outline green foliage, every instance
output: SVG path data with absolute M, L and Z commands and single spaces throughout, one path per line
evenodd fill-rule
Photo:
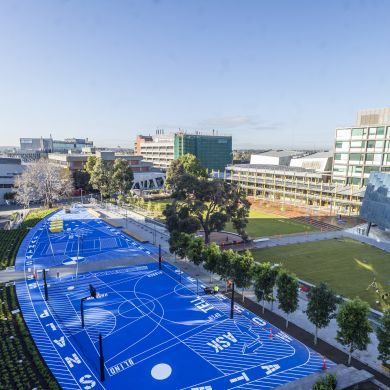
M 376 332 L 379 343 L 378 344 L 378 353 L 379 351 L 378 359 L 382 361 L 383 365 L 390 364 L 390 309 L 385 311 L 383 316 L 380 321 L 380 327 L 377 328 Z
M 178 224 L 187 225 L 186 232 L 190 232 L 189 227 L 194 228 L 199 225 L 203 230 L 205 238 L 205 244 L 209 244 L 211 232 L 223 230 L 227 222 L 231 220 L 234 225 L 241 235 L 246 238 L 245 228 L 250 206 L 243 191 L 237 186 L 222 180 L 211 180 L 207 177 L 205 170 L 201 169 L 198 161 L 194 156 L 186 155 L 182 159 L 174 160 L 171 164 L 168 182 L 173 191 L 172 196 L 175 202 L 171 205 L 167 205 L 164 215 L 167 220 L 167 226 L 170 233 L 178 229 Z M 178 214 L 182 215 L 180 218 Z
M 187 252 L 192 239 L 192 235 L 191 234 L 175 232 L 170 235 L 169 241 L 170 249 L 170 253 L 175 253 L 179 256 L 183 258 L 187 257 Z
M 4 195 L 4 200 L 11 200 L 15 199 L 16 193 L 17 192 L 6 192 Z
M 315 390 L 332 390 L 336 388 L 337 382 L 336 376 L 333 374 L 327 374 L 326 376 L 317 381 L 314 385 L 312 389 Z
M 18 247 L 23 240 L 27 232 L 27 229 L 17 229 L 15 230 L 0 230 L 0 269 L 3 269 L 14 264 Z
M 207 170 L 201 166 L 200 162 L 194 155 L 190 154 L 186 154 L 174 160 L 173 160 L 168 169 L 166 175 L 166 185 L 175 191 L 177 184 L 180 180 L 182 176 L 187 174 L 192 175 L 197 178 L 207 178 Z
M 216 272 L 219 261 L 220 263 L 221 251 L 219 247 L 216 243 L 210 243 L 209 245 L 205 247 L 204 254 L 204 268 L 208 271 L 214 273 Z
M 115 160 L 112 169 L 112 174 L 111 178 L 112 182 L 111 185 L 114 190 L 123 194 L 128 192 L 131 188 L 134 177 L 132 169 L 127 160 L 119 158 Z
M 77 189 L 81 189 L 85 191 L 90 191 L 92 188 L 90 184 L 90 175 L 88 171 L 84 170 L 76 170 L 72 172 L 73 179 L 75 188 Z
M 233 265 L 233 278 L 237 287 L 240 288 L 247 288 L 251 286 L 252 280 L 253 271 L 254 263 L 253 257 L 250 251 L 246 250 L 243 254 L 238 254 Z
M 277 290 L 277 298 L 280 304 L 277 306 L 287 314 L 286 321 L 286 327 L 288 327 L 288 315 L 294 312 L 298 307 L 298 299 L 299 285 L 298 280 L 294 274 L 292 274 L 285 270 L 281 270 L 278 275 L 276 280 Z
M 203 262 L 204 256 L 205 245 L 203 239 L 200 237 L 192 237 L 188 246 L 187 251 L 187 256 L 195 265 L 199 265 Z
M 102 159 L 101 158 L 97 158 L 92 171 L 90 174 L 90 183 L 92 188 L 99 191 L 102 197 L 109 197 L 112 191 L 111 182 L 111 165 Z
M 216 267 L 216 272 L 221 278 L 221 279 L 226 281 L 233 278 L 233 265 L 236 260 L 237 262 L 238 253 L 230 249 L 221 252 L 221 256 L 217 259 L 219 260 Z
M 348 348 L 349 354 L 348 364 L 350 364 L 351 356 L 352 352 L 357 349 L 360 350 L 365 350 L 370 340 L 369 335 L 372 331 L 372 327 L 368 319 L 369 309 L 369 305 L 358 297 L 341 305 L 337 317 L 338 328 L 336 340 L 340 343 Z
M 84 166 L 84 170 L 90 174 L 88 175 L 92 175 L 92 173 L 94 169 L 95 165 L 97 161 L 97 157 L 95 156 L 89 156 Z
M 59 208 L 46 208 L 42 209 L 34 209 L 29 212 L 23 221 L 20 226 L 21 229 L 26 228 L 30 228 L 34 226 L 40 221 L 48 215 L 52 213 L 58 209 Z
M 253 273 L 254 275 L 254 291 L 258 300 L 263 300 L 263 313 L 264 311 L 264 303 L 265 301 L 269 302 L 273 301 L 273 291 L 280 268 L 268 262 L 260 263 L 255 265 Z
M 335 317 L 335 312 L 339 301 L 335 294 L 329 288 L 326 283 L 320 283 L 319 285 L 314 287 L 309 291 L 308 296 L 308 303 L 306 312 L 308 319 L 316 326 L 315 332 L 315 336 L 314 343 L 317 344 L 317 332 L 318 328 L 322 328 L 326 327 L 329 323 L 331 319 Z

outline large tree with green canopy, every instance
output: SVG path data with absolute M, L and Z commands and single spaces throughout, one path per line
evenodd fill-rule
M 172 191 L 173 203 L 165 207 L 164 214 L 169 232 L 179 231 L 183 228 L 185 233 L 194 233 L 200 229 L 204 231 L 205 244 L 210 242 L 211 232 L 223 230 L 227 222 L 231 221 L 234 227 L 245 240 L 247 236 L 245 229 L 248 219 L 250 205 L 243 190 L 236 185 L 219 179 L 212 179 L 208 178 L 206 170 L 201 167 L 199 162 L 193 155 L 185 155 L 172 162 L 167 174 L 167 182 Z

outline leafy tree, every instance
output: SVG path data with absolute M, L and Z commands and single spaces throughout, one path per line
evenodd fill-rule
M 353 351 L 358 350 L 365 350 L 370 341 L 369 333 L 372 333 L 372 327 L 368 319 L 369 309 L 369 305 L 358 297 L 341 305 L 341 306 L 337 315 L 337 321 L 339 328 L 337 332 L 336 340 L 348 348 L 348 364 L 350 364 Z
M 263 262 L 255 265 L 253 273 L 254 273 L 254 291 L 258 300 L 262 300 L 262 309 L 264 314 L 265 302 L 272 302 L 274 298 L 273 297 L 273 292 L 276 281 L 279 271 L 279 267 L 274 265 L 269 262 Z
M 196 233 L 200 228 L 200 224 L 197 218 L 191 216 L 189 208 L 183 207 L 178 207 L 178 203 L 173 203 L 167 205 L 163 213 L 168 231 L 172 233 L 177 232 L 182 232 L 190 234 Z
M 74 185 L 76 189 L 82 189 L 85 191 L 90 191 L 92 187 L 91 188 L 90 181 L 90 175 L 87 171 L 83 170 L 76 170 L 72 172 L 73 177 Z
M 209 245 L 205 247 L 204 252 L 204 263 L 203 267 L 212 274 L 216 272 L 219 261 L 220 261 L 221 253 L 220 247 L 215 243 L 210 243 Z
M 210 180 L 207 176 L 207 171 L 201 167 L 199 162 L 193 155 L 185 155 L 178 159 L 173 161 L 168 171 L 168 180 L 169 185 L 172 189 L 173 204 L 167 205 L 163 215 L 167 218 L 169 232 L 172 233 L 176 228 L 177 223 L 170 224 L 168 220 L 176 217 L 174 216 L 182 211 L 185 214 L 186 222 L 181 217 L 182 223 L 197 229 L 202 228 L 204 232 L 206 245 L 210 242 L 210 234 L 214 231 L 219 231 L 223 229 L 228 221 L 231 220 L 234 226 L 241 235 L 246 239 L 245 227 L 247 223 L 250 205 L 246 198 L 245 194 L 236 184 L 232 184 L 225 181 L 216 179 Z
M 329 288 L 326 283 L 320 283 L 319 285 L 314 287 L 309 291 L 308 296 L 308 303 L 306 313 L 309 320 L 315 325 L 315 329 L 314 344 L 317 344 L 318 328 L 323 328 L 327 326 L 332 318 L 335 318 L 335 312 L 339 301 L 335 294 Z
M 193 235 L 185 233 L 175 232 L 174 233 L 170 235 L 169 241 L 170 251 L 171 253 L 175 253 L 182 258 L 185 258 L 187 255 L 189 246 L 192 240 Z
M 115 160 L 112 169 L 112 186 L 114 190 L 122 194 L 127 193 L 131 188 L 134 177 L 132 169 L 127 160 L 119 158 Z
M 204 251 L 205 247 L 203 239 L 199 237 L 192 237 L 192 238 L 187 248 L 187 256 L 194 264 L 198 266 L 203 262 L 204 256 Z
M 200 162 L 194 155 L 190 154 L 186 154 L 172 161 L 167 171 L 165 184 L 170 188 L 174 190 L 176 189 L 176 185 L 180 182 L 183 175 L 191 175 L 197 178 L 204 177 L 202 178 L 207 178 L 207 170 L 201 166 Z
M 219 260 L 216 267 L 216 272 L 221 278 L 221 280 L 224 280 L 226 284 L 226 291 L 227 289 L 227 281 L 232 278 L 233 274 L 233 265 L 239 255 L 234 251 L 230 249 L 221 252 L 221 256 L 217 259 Z
M 242 289 L 242 300 L 244 301 L 245 296 L 244 295 L 244 289 L 250 287 L 252 280 L 254 261 L 252 253 L 247 249 L 242 255 L 238 255 L 234 260 L 232 266 L 233 270 L 232 272 L 234 281 L 237 287 Z
M 90 177 L 91 176 L 94 169 L 95 165 L 97 161 L 97 157 L 95 156 L 89 156 L 84 166 L 84 170 L 89 173 Z
M 98 158 L 95 164 L 91 174 L 90 183 L 92 186 L 92 188 L 99 191 L 101 195 L 101 199 L 109 196 L 112 190 L 111 185 L 111 168 L 110 163 L 108 163 L 102 159 Z
M 379 351 L 378 359 L 382 361 L 383 365 L 389 364 L 390 358 L 390 309 L 387 309 L 384 313 L 380 321 L 380 325 L 377 329 L 376 332 L 379 343 L 378 344 L 378 353 Z
M 298 293 L 299 285 L 298 280 L 295 275 L 291 274 L 286 270 L 281 270 L 276 280 L 277 290 L 277 298 L 279 302 L 278 307 L 286 313 L 286 328 L 288 328 L 289 319 L 289 314 L 295 312 L 298 307 Z

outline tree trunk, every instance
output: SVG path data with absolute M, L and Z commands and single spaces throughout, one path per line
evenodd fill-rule
M 244 302 L 245 297 L 244 292 L 244 288 L 242 288 L 242 302 Z
M 318 328 L 319 327 L 315 326 L 315 333 L 314 340 L 314 344 L 317 345 L 317 338 L 318 332 Z
M 288 315 L 289 316 L 287 313 L 286 318 L 286 328 L 287 330 L 289 324 L 289 320 L 288 317 L 289 319 Z
M 264 295 L 263 293 L 262 306 L 262 312 L 264 315 L 265 309 L 265 300 Z
M 207 246 L 210 242 L 210 232 L 205 229 L 204 230 L 205 239 L 205 243 Z
M 225 291 L 227 294 L 228 288 L 227 285 L 228 287 L 228 282 L 226 278 L 225 283 Z
M 352 364 L 351 363 L 352 351 L 352 347 L 351 345 L 349 350 L 348 357 L 348 365 Z

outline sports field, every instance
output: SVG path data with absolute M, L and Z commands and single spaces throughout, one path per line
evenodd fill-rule
M 204 296 L 202 284 L 164 261 L 161 271 L 153 260 L 156 248 L 145 249 L 139 242 L 133 242 L 148 264 L 70 275 L 60 279 L 48 270 L 48 302 L 44 298 L 44 284 L 41 271 L 35 275 L 31 272 L 36 263 L 47 268 L 61 263 L 49 260 L 54 256 L 47 255 L 50 233 L 46 228 L 50 220 L 62 218 L 65 231 L 59 256 L 72 259 L 74 254 L 73 236 L 82 229 L 88 242 L 107 237 L 101 233 L 117 238 L 120 231 L 96 220 L 92 223 L 81 208 L 68 214 L 55 214 L 32 229 L 26 238 L 26 243 L 18 254 L 20 260 L 24 258 L 25 281 L 17 283 L 17 295 L 25 321 L 43 358 L 63 389 L 180 389 L 202 390 L 235 388 L 246 389 L 269 389 L 322 370 L 323 358 L 304 345 L 239 305 L 234 305 L 234 318 L 230 319 L 231 301 L 221 294 Z M 133 247 L 107 248 L 95 244 L 84 261 L 97 261 L 118 250 L 130 251 Z M 99 335 L 102 336 L 104 363 L 100 372 L 99 347 Z M 90 297 L 90 284 L 97 288 L 97 298 Z M 84 302 L 84 329 L 81 324 L 81 298 Z M 31 254 L 31 239 L 35 247 Z M 106 378 L 101 380 L 101 371 Z
M 22 311 L 25 301 L 32 303 L 34 312 L 29 311 L 25 316 L 28 326 L 37 330 L 37 319 L 44 332 L 37 340 L 48 339 L 55 349 L 37 343 L 42 354 L 63 388 L 70 388 L 76 385 L 75 381 L 68 383 L 70 374 L 80 386 L 94 382 L 95 388 L 123 389 L 225 389 L 238 387 L 242 389 L 268 389 L 321 370 L 323 361 L 320 355 L 240 306 L 236 305 L 234 318 L 230 320 L 230 301 L 222 295 L 204 295 L 202 291 L 203 286 L 174 267 L 164 262 L 162 272 L 155 263 L 79 275 L 77 282 L 73 276 L 61 281 L 49 280 L 49 299 L 47 303 L 43 300 L 43 281 L 31 279 L 17 285 L 18 295 L 22 297 Z M 85 328 L 81 327 L 80 299 L 89 295 L 90 283 L 97 289 L 98 297 L 86 300 L 84 304 Z M 99 353 L 99 333 L 103 339 L 103 347 L 105 380 L 100 384 Z M 62 363 L 56 358 L 51 367 L 53 351 L 60 355 Z M 67 377 L 62 383 L 62 375 Z
M 365 300 L 374 308 L 378 309 L 386 307 L 386 301 L 381 300 L 380 306 L 375 303 L 378 296 L 374 288 L 367 289 L 375 277 L 380 292 L 390 292 L 390 255 L 386 252 L 363 243 L 349 239 L 334 239 L 321 241 L 253 250 L 254 258 L 259 261 L 268 261 L 282 263 L 284 267 L 295 273 L 299 278 L 311 283 L 316 284 L 322 281 L 327 282 L 337 293 L 350 298 L 357 296 Z
M 90 262 L 128 257 L 149 255 L 156 252 L 156 248 L 149 244 L 141 244 L 118 229 L 91 215 L 86 208 L 79 208 L 75 207 L 70 209 L 70 213 L 60 210 L 38 223 L 34 229 L 30 231 L 20 247 L 15 265 L 16 270 L 28 269 L 32 267 L 39 268 L 58 266 L 70 266 L 80 262 Z M 56 223 L 63 220 L 63 229 L 57 233 L 50 230 L 51 223 Z
M 271 236 L 285 234 L 291 234 L 295 233 L 316 231 L 317 229 L 310 225 L 298 222 L 291 219 L 276 215 L 267 213 L 251 208 L 249 216 L 249 221 L 246 229 L 249 236 L 253 238 L 258 237 Z M 225 229 L 227 231 L 234 231 L 232 224 L 228 223 Z

